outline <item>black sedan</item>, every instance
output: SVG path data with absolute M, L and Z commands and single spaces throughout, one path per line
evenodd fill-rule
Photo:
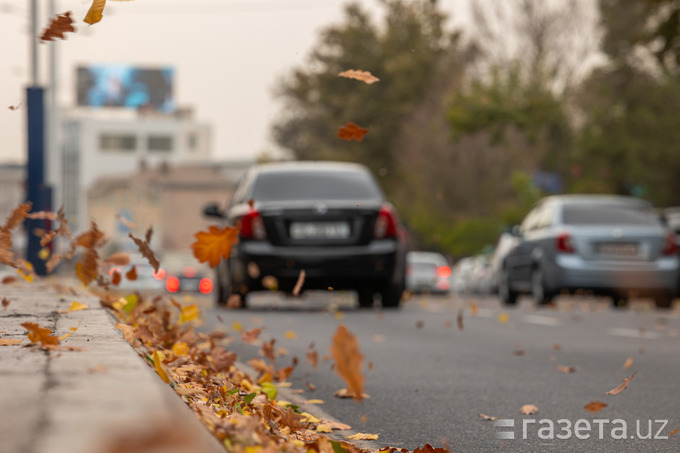
M 219 263 L 216 274 L 216 301 L 223 305 L 232 294 L 241 294 L 244 305 L 250 292 L 275 288 L 289 294 L 297 293 L 295 288 L 304 270 L 302 289 L 342 289 L 357 290 L 360 307 L 372 307 L 377 294 L 383 307 L 398 307 L 405 285 L 405 259 L 407 248 L 406 232 L 394 207 L 386 199 L 375 179 L 367 168 L 359 164 L 332 162 L 285 162 L 257 165 L 251 168 L 238 183 L 232 198 L 224 211 L 214 204 L 205 207 L 205 215 L 219 217 L 232 225 L 240 224 L 239 242 L 233 248 L 230 258 Z

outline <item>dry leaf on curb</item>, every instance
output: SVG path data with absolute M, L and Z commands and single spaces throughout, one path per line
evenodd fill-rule
M 363 138 L 370 130 L 362 128 L 354 123 L 349 122 L 348 124 L 339 128 L 337 133 L 337 137 L 345 140 L 350 141 L 354 139 L 359 142 L 363 142 Z
M 346 382 L 348 390 L 353 397 L 358 400 L 362 400 L 364 377 L 361 371 L 364 358 L 359 349 L 359 344 L 357 338 L 343 325 L 339 325 L 332 340 L 331 353 L 335 362 L 335 372 Z
M 628 357 L 623 366 L 623 369 L 628 369 L 632 366 L 633 362 L 633 358 L 632 357 Z
M 37 324 L 29 322 L 25 322 L 21 324 L 28 332 L 27 336 L 32 343 L 36 343 L 40 342 L 43 346 L 50 345 L 59 345 L 59 341 L 57 337 L 53 335 L 50 329 L 41 327 Z
M 567 374 L 573 373 L 579 370 L 578 366 L 557 366 L 558 371 Z
M 10 305 L 11 301 L 5 297 L 3 297 L 1 302 L 3 309 L 6 309 Z
M 592 413 L 597 413 L 603 409 L 604 408 L 608 406 L 607 404 L 599 401 L 595 401 L 590 403 L 585 406 L 584 407 L 585 410 Z
M 416 449 L 413 453 L 450 453 L 450 446 L 447 445 L 444 438 L 442 441 L 444 448 L 440 447 L 436 448 L 431 445 L 427 443 L 423 446 Z
M 340 72 L 337 76 L 359 80 L 369 85 L 379 81 L 380 79 L 372 75 L 369 71 L 357 70 L 345 70 L 347 71 Z
M 0 339 L 0 346 L 8 346 L 17 345 L 21 343 L 23 341 L 20 339 Z
M 524 415 L 530 415 L 534 414 L 538 412 L 538 408 L 534 405 L 528 404 L 527 405 L 523 405 L 520 409 L 520 413 Z
M 334 396 L 340 398 L 353 398 L 353 395 L 345 388 L 339 390 L 334 393 Z M 370 397 L 367 393 L 362 393 L 362 399 L 369 399 Z
M 297 281 L 292 292 L 293 296 L 297 296 L 300 294 L 302 287 L 304 283 L 306 272 L 305 274 L 305 270 L 301 270 Z
M 230 254 L 232 246 L 238 242 L 239 228 L 227 226 L 222 229 L 214 225 L 209 227 L 208 231 L 202 231 L 195 234 L 196 241 L 191 246 L 194 255 L 200 263 L 208 262 L 211 267 L 216 267 L 222 259 L 228 259 Z
M 498 420 L 498 417 L 485 415 L 486 414 L 479 413 L 478 416 L 485 420 L 489 421 L 493 421 Z
M 264 326 L 259 328 L 255 328 L 241 333 L 241 338 L 244 343 L 255 344 L 257 343 L 260 333 L 264 330 Z
M 135 332 L 133 327 L 129 325 L 121 323 L 116 323 L 115 328 L 121 331 L 124 338 L 131 345 L 136 348 L 141 345 L 140 341 L 136 337 Z
M 358 433 L 351 436 L 347 437 L 347 439 L 356 440 L 377 440 L 379 436 L 378 434 L 360 433 Z
M 458 328 L 460 331 L 464 330 L 463 319 L 463 311 L 464 310 L 460 309 L 457 316 L 457 322 Z
M 633 373 L 633 374 L 623 380 L 623 382 L 617 387 L 607 392 L 606 391 L 606 395 L 615 395 L 620 393 L 627 388 L 628 385 L 631 380 L 635 375 L 637 373 Z

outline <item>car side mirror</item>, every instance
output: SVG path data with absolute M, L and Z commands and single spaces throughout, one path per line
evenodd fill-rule
M 213 203 L 214 204 L 209 204 L 204 207 L 204 211 L 203 212 L 205 217 L 211 217 L 224 218 L 224 214 L 220 209 L 218 205 Z

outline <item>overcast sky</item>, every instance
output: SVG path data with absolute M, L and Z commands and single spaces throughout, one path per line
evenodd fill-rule
M 70 107 L 75 105 L 75 73 L 77 65 L 126 63 L 143 66 L 172 66 L 175 70 L 174 93 L 177 105 L 193 107 L 196 117 L 211 124 L 213 129 L 214 158 L 219 159 L 251 159 L 263 151 L 276 149 L 270 140 L 269 127 L 279 109 L 271 94 L 275 82 L 294 67 L 303 64 L 308 53 L 318 40 L 319 32 L 328 25 L 342 23 L 345 0 L 135 0 L 128 2 L 108 1 L 102 22 L 90 26 L 82 22 L 92 0 L 55 0 L 57 12 L 72 11 L 77 33 L 69 33 L 66 40 L 58 42 L 57 98 L 60 105 Z M 29 0 L 0 0 L 0 157 L 0 161 L 22 162 L 26 156 L 25 131 L 25 89 L 30 79 L 29 46 Z M 439 0 L 441 6 L 455 21 L 464 17 L 466 0 Z M 40 83 L 47 84 L 47 48 L 55 43 L 40 43 Z M 48 0 L 38 0 L 40 16 L 39 33 L 47 26 Z M 377 13 L 381 11 L 376 0 L 362 0 L 361 3 Z M 18 110 L 8 109 L 21 103 Z

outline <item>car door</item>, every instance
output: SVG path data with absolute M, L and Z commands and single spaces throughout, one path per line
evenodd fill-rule
M 540 259 L 543 245 L 549 233 L 549 227 L 552 222 L 552 216 L 553 210 L 550 202 L 540 202 L 526 217 L 520 226 L 518 242 L 509 256 L 508 260 L 511 276 L 514 286 L 526 289 L 530 286 L 531 276 L 535 262 Z

